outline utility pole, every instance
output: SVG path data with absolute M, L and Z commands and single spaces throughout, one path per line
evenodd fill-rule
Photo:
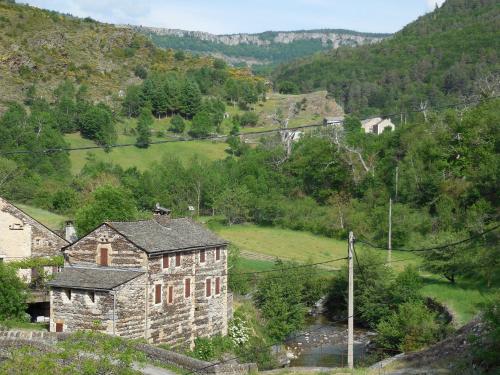
M 349 272 L 348 279 L 349 277 L 348 288 L 348 359 L 348 368 L 352 370 L 354 365 L 353 356 L 353 342 L 354 316 L 354 294 L 353 261 L 354 233 L 351 230 L 349 233 L 348 258 L 348 268 Z
M 389 203 L 389 221 L 388 240 L 388 262 L 389 266 L 391 264 L 392 252 L 392 198 L 390 198 Z
M 397 201 L 398 197 L 398 188 L 399 172 L 399 168 L 400 167 L 396 166 L 395 184 L 395 201 Z

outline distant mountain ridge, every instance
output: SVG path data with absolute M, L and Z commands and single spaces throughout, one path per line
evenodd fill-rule
M 150 37 L 153 42 L 160 47 L 186 50 L 197 53 L 209 54 L 224 58 L 232 63 L 245 62 L 249 64 L 279 63 L 310 55 L 320 51 L 335 49 L 341 46 L 356 46 L 376 43 L 390 36 L 392 34 L 366 33 L 341 29 L 328 29 L 285 31 L 268 31 L 261 33 L 246 33 L 218 35 L 200 31 L 191 31 L 176 29 L 126 25 L 122 27 L 131 28 Z

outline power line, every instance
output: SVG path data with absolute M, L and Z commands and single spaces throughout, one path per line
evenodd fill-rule
M 53 148 L 50 148 L 37 151 L 29 150 L 0 151 L 0 155 L 33 154 L 37 154 L 61 152 L 83 151 L 88 150 L 101 149 L 105 150 L 107 149 L 127 147 L 134 147 L 138 145 L 135 143 L 127 143 L 123 144 L 117 144 L 105 146 L 101 146 L 97 145 L 93 146 Z M 141 145 L 150 145 L 197 141 L 218 140 L 224 140 L 232 136 L 230 135 L 214 135 L 197 138 L 186 138 L 172 139 L 142 143 Z M 241 133 L 237 133 L 233 136 L 242 136 L 261 135 L 275 133 L 285 131 L 292 131 L 311 128 L 325 127 L 329 127 L 329 125 L 321 124 L 312 124 L 310 125 L 304 125 L 296 127 L 283 129 L 273 129 L 253 132 Z M 459 102 L 454 104 L 422 109 L 417 109 L 405 111 L 404 113 L 418 113 L 434 109 L 434 110 L 450 108 L 456 107 L 460 105 L 479 103 L 486 101 L 495 99 L 500 97 L 500 95 L 486 98 Z M 398 112 L 396 113 L 374 116 L 363 119 L 363 121 L 373 119 L 380 117 L 384 118 L 398 116 L 403 112 Z
M 392 249 L 396 251 L 407 252 L 423 252 L 443 249 L 454 246 L 471 241 L 480 237 L 486 234 L 494 231 L 500 227 L 500 224 L 493 227 L 480 233 L 463 240 L 452 243 L 426 248 L 414 249 L 394 248 Z M 358 240 L 359 242 L 369 246 L 376 249 L 389 250 L 388 248 L 381 246 L 375 245 L 366 240 Z

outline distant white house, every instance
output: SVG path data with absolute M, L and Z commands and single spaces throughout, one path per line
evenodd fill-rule
M 390 128 L 392 132 L 395 128 L 395 126 L 390 119 L 383 119 L 379 117 L 369 119 L 361 121 L 363 130 L 364 129 L 365 133 L 374 134 L 378 135 L 383 133 L 383 132 L 386 128 Z
M 323 120 L 323 125 L 328 126 L 342 126 L 344 121 L 344 117 L 342 116 L 337 116 L 335 117 L 325 117 Z

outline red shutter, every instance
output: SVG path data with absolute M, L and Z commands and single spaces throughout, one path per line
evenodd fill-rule
M 63 323 L 56 323 L 56 332 L 63 332 Z
M 169 268 L 169 256 L 167 255 L 163 255 L 163 260 L 162 258 L 163 263 L 163 267 L 164 269 Z
M 101 248 L 100 251 L 100 265 L 103 266 L 108 266 L 108 249 L 106 248 Z
M 161 284 L 156 284 L 155 287 L 155 304 L 157 304 L 161 303 Z
M 176 267 L 179 267 L 181 264 L 181 255 L 182 254 L 178 253 L 176 255 Z
M 190 279 L 185 279 L 185 298 L 189 298 L 191 294 L 190 291 Z
M 168 303 L 173 303 L 173 295 L 174 291 L 173 286 L 169 286 L 168 291 Z
M 220 248 L 216 248 L 216 260 L 220 260 Z
M 203 263 L 206 261 L 206 252 L 203 248 L 203 250 L 200 250 L 200 262 Z
M 206 282 L 206 297 L 210 297 L 211 295 L 211 279 L 207 279 Z
M 218 277 L 216 278 L 215 289 L 215 294 L 220 294 L 220 277 Z

